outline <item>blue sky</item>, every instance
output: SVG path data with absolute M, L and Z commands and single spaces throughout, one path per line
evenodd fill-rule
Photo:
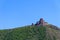
M 0 29 L 7 29 L 19 27 L 29 25 L 32 23 L 34 23 L 40 19 L 41 17 L 45 19 L 44 20 L 51 24 L 58 26 L 60 26 L 60 0 L 0 0 Z

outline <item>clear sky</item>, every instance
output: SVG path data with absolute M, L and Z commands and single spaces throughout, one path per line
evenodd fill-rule
M 34 23 L 40 19 L 41 17 L 45 19 L 44 20 L 51 24 L 55 25 L 60 27 L 60 0 L 0 0 L 0 29 L 8 29 L 18 27 L 29 25 L 32 23 Z

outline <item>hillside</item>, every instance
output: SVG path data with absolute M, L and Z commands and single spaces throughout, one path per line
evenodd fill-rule
M 0 30 L 0 40 L 60 40 L 60 36 L 58 35 L 60 35 L 60 31 L 55 29 L 53 29 L 47 26 L 26 26 L 24 27 L 18 28 L 7 30 Z
M 29 26 L 28 27 L 16 28 L 17 29 L 7 30 L 1 30 L 0 33 L 0 40 L 43 40 L 46 39 L 45 35 L 46 37 L 46 31 L 45 33 L 46 29 L 46 28 L 41 26 L 41 27 Z M 44 39 L 43 39 L 43 38 L 44 38 Z
M 53 25 L 49 24 L 46 22 L 41 18 L 37 23 L 36 21 L 36 24 L 31 23 L 33 24 L 29 26 L 26 26 L 18 28 L 11 29 L 5 30 L 0 30 L 0 40 L 60 40 L 60 29 L 57 27 Z

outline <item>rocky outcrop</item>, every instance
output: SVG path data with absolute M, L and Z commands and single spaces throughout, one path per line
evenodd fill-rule
M 45 19 L 41 18 L 40 19 L 38 22 L 37 21 L 35 25 L 43 25 L 44 26 L 49 24 L 43 20 Z

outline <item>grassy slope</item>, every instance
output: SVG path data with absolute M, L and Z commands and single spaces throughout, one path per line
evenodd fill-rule
M 53 30 L 46 27 L 38 26 L 27 26 L 25 27 L 17 28 L 9 30 L 0 30 L 0 40 L 53 40 L 51 39 L 56 40 L 56 37 L 55 36 L 51 37 L 51 33 L 52 35 L 53 33 L 52 34 L 50 30 Z
M 52 28 L 46 27 L 47 30 L 46 30 L 48 34 L 49 35 L 51 40 L 60 40 L 60 30 L 56 30 Z
M 36 26 L 38 27 L 32 26 L 27 27 L 17 28 L 16 29 L 8 30 L 9 31 L 5 30 L 0 31 L 0 40 L 46 40 L 46 36 L 45 38 L 46 34 L 46 31 L 45 33 L 46 29 L 47 28 L 40 26 L 42 27 Z

